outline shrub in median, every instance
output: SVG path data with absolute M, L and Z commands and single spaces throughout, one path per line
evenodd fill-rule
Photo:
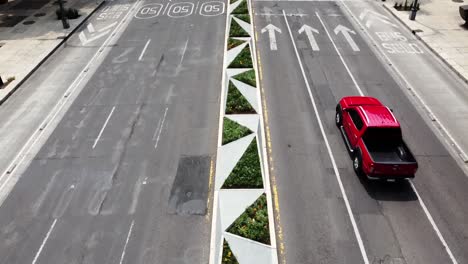
M 232 18 L 229 32 L 229 36 L 232 37 L 249 37 L 249 34 L 233 19 Z
M 242 94 L 234 85 L 231 81 L 229 83 L 227 99 L 226 106 L 226 114 L 254 114 L 256 113 L 254 109 L 248 101 Z
M 247 0 L 242 0 L 242 3 L 241 3 L 235 8 L 231 14 L 249 14 L 247 2 Z
M 266 199 L 266 195 L 262 194 L 249 208 L 247 208 L 244 212 L 228 229 L 227 232 L 237 235 L 262 243 L 270 245 L 270 240 L 269 227 L 267 205 Z
M 231 250 L 226 240 L 224 240 L 223 245 L 223 249 L 222 264 L 239 264 L 235 256 Z
M 251 54 L 249 45 L 247 45 L 237 56 L 231 63 L 229 66 L 229 68 L 252 68 L 253 66 Z
M 243 126 L 234 121 L 233 121 L 228 118 L 224 117 L 223 126 L 223 131 L 222 144 L 224 145 L 229 143 L 246 136 L 252 133 L 252 131 L 246 127 Z
M 247 149 L 223 184 L 222 188 L 227 189 L 244 189 L 263 188 L 263 184 L 259 156 L 257 144 L 257 140 L 255 138 L 248 147 Z
M 240 40 L 232 38 L 229 38 L 228 40 L 227 49 L 229 50 L 238 46 L 244 43 L 245 41 Z
M 255 72 L 252 68 L 252 70 L 250 70 L 234 76 L 233 78 L 237 80 L 250 85 L 254 87 L 256 87 L 256 79 Z
M 250 24 L 251 20 L 250 19 L 250 15 L 246 14 L 238 14 L 234 15 L 234 16 Z

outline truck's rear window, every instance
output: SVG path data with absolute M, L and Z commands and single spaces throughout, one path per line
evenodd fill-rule
M 366 130 L 366 131 L 363 136 L 364 141 L 368 144 L 372 144 L 387 145 L 399 144 L 401 142 L 402 138 L 401 129 L 399 128 L 375 128 L 371 127 Z

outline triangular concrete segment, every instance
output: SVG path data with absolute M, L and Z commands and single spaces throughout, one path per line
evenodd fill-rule
M 239 114 L 241 115 L 226 115 L 225 117 L 229 118 L 229 119 L 238 123 L 243 126 L 247 127 L 248 128 L 253 132 L 256 133 L 259 126 L 259 115 L 257 114 L 248 115 L 244 114 Z
M 234 68 L 232 69 L 228 69 L 226 70 L 227 74 L 227 77 L 230 78 L 233 76 L 235 76 L 242 73 L 246 72 L 250 70 L 252 70 L 252 68 Z
M 239 0 L 234 3 L 229 5 L 229 14 L 233 12 L 232 11 L 236 9 L 243 1 L 247 1 L 245 0 Z
M 247 42 L 238 46 L 227 51 L 227 61 L 226 65 L 230 65 L 231 63 L 236 57 L 249 43 Z
M 248 42 L 246 41 L 250 42 L 251 38 L 252 37 L 233 37 L 231 38 L 243 41 L 245 41 Z
M 248 23 L 244 21 L 243 20 L 236 17 L 232 17 L 232 19 L 234 19 L 247 33 L 251 36 L 252 36 L 251 25 Z
M 216 190 L 220 189 L 226 179 L 232 171 L 248 147 L 255 136 L 255 133 L 250 135 L 242 138 L 222 146 L 218 148 L 218 158 L 216 167 L 215 186 Z
M 220 189 L 219 194 L 220 214 L 222 231 L 225 231 L 238 217 L 264 193 L 264 189 Z
M 224 232 L 224 237 L 228 243 L 232 251 L 238 260 L 239 264 L 269 264 L 273 263 L 273 255 L 275 251 L 271 246 L 260 243 L 247 239 L 231 234 L 227 232 Z
M 234 79 L 230 79 L 237 88 L 244 96 L 249 102 L 255 110 L 258 114 L 259 113 L 257 97 L 257 88 L 251 86 L 242 82 L 238 81 Z

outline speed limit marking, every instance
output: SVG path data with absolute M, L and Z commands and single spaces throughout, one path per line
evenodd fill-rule
M 225 6 L 224 2 L 218 1 L 213 1 L 209 2 L 206 2 L 201 5 L 200 9 L 199 14 L 203 16 L 216 16 L 220 15 L 224 13 Z
M 172 4 L 169 9 L 167 15 L 170 17 L 176 18 L 180 17 L 184 17 L 188 16 L 192 14 L 194 10 L 194 4 L 190 2 L 180 2 L 178 3 Z
M 151 4 L 143 5 L 135 15 L 136 18 L 142 19 L 146 19 L 155 17 L 159 16 L 160 13 L 163 8 L 163 5 L 158 3 L 153 3 Z

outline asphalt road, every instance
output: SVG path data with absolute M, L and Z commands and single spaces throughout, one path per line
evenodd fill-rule
M 272 143 L 272 176 L 276 179 L 279 201 L 279 215 L 283 238 L 278 242 L 284 244 L 284 255 L 279 257 L 287 263 L 363 263 L 363 255 L 372 263 L 453 263 L 420 203 L 423 201 L 458 263 L 468 263 L 467 247 L 468 209 L 464 203 L 467 199 L 468 179 L 444 146 L 426 123 L 388 70 L 364 41 L 362 32 L 351 23 L 340 4 L 334 2 L 264 1 L 254 1 L 254 8 L 258 50 L 261 64 L 261 84 L 264 90 Z M 334 123 L 335 105 L 341 97 L 360 94 L 357 86 L 366 94 L 376 97 L 395 110 L 395 114 L 402 124 L 405 140 L 415 154 L 420 166 L 413 183 L 421 198 L 420 200 L 409 183 L 385 183 L 362 181 L 353 172 L 351 161 L 339 132 Z M 339 186 L 316 114 L 320 116 L 343 186 L 345 197 Z M 275 32 L 277 49 L 272 48 L 268 32 L 261 30 L 271 23 L 282 32 Z M 340 25 L 354 31 L 358 34 L 349 33 L 358 50 L 339 32 L 335 34 L 334 29 Z M 313 34 L 317 48 L 304 33 L 298 32 L 305 23 L 318 31 Z M 301 63 L 317 106 L 315 111 L 300 68 Z M 349 212 L 345 205 L 345 198 L 349 201 L 351 212 L 357 228 L 353 228 Z M 365 253 L 360 249 L 355 231 L 361 237 Z M 300 61 L 296 58 L 294 42 L 297 47 Z M 285 18 L 293 35 L 291 40 Z M 334 46 L 342 54 L 343 62 Z
M 225 13 L 212 16 L 200 15 L 203 3 L 193 1 L 194 12 L 184 14 L 185 7 L 168 2 L 154 3 L 131 18 L 128 26 L 87 83 L 43 146 L 22 175 L 0 208 L 0 263 L 204 263 L 208 262 L 210 223 L 208 197 L 211 160 L 215 154 L 218 125 L 219 98 L 225 26 Z

